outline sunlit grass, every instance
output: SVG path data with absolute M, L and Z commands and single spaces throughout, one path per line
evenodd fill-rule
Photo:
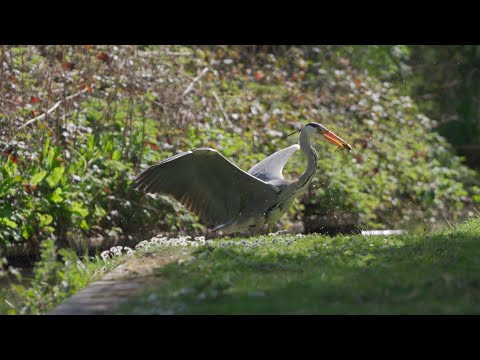
M 195 250 L 190 261 L 170 264 L 157 270 L 157 275 L 166 280 L 140 297 L 133 299 L 120 309 L 121 313 L 227 314 L 467 314 L 480 312 L 480 219 L 475 219 L 441 232 L 429 235 L 412 235 L 385 237 L 342 236 L 332 237 L 313 235 L 302 237 L 287 235 L 265 236 L 247 239 L 234 239 L 220 241 L 202 246 Z

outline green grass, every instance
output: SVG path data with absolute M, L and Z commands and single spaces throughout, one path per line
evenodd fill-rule
M 330 237 L 315 235 L 297 237 L 290 235 L 264 236 L 247 239 L 231 239 L 231 244 L 225 240 L 201 247 L 194 251 L 190 261 L 170 264 L 157 270 L 157 274 L 165 280 L 141 296 L 130 300 L 120 309 L 121 313 L 227 314 L 465 314 L 480 313 L 480 219 L 476 218 L 439 233 L 434 234 L 387 237 L 342 236 Z

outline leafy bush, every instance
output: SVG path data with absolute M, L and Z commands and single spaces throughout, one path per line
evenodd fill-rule
M 161 46 L 67 46 L 3 47 L 1 52 L 3 74 L 9 80 L 0 90 L 3 107 L 0 119 L 0 144 L 3 148 L 0 175 L 0 245 L 5 248 L 26 243 L 36 248 L 44 240 L 57 236 L 59 246 L 74 245 L 78 247 L 138 241 L 156 231 L 203 231 L 196 217 L 166 196 L 149 196 L 130 190 L 131 181 L 143 168 L 180 151 L 202 146 L 215 147 L 245 170 L 269 154 L 296 141 L 284 136 L 310 120 L 322 123 L 355 146 L 352 153 L 338 152 L 324 141 L 316 144 L 320 157 L 320 166 L 307 195 L 294 205 L 280 227 L 288 221 L 350 214 L 361 227 L 391 226 L 421 217 L 434 219 L 459 217 L 480 198 L 479 182 L 454 154 L 447 142 L 433 131 L 434 122 L 421 114 L 415 104 L 390 83 L 380 81 L 377 77 L 389 77 L 386 73 L 372 75 L 355 65 L 352 52 L 335 47 L 287 47 L 280 52 L 252 52 L 237 46 L 191 47 Z M 300 174 L 306 164 L 301 155 L 296 155 L 285 169 L 292 177 Z
M 308 193 L 301 202 L 308 207 L 302 217 L 326 218 L 330 222 L 343 214 L 351 214 L 360 227 L 397 226 L 424 218 L 430 221 L 460 216 L 480 200 L 478 182 L 475 174 L 462 164 L 462 159 L 454 155 L 452 147 L 434 131 L 435 122 L 422 114 L 410 97 L 402 95 L 401 89 L 369 75 L 367 71 L 353 67 L 348 51 L 338 51 L 338 47 L 305 49 L 291 48 L 279 59 L 270 54 L 259 54 L 250 68 L 240 71 L 246 62 L 241 53 L 230 49 L 220 49 L 217 55 L 218 75 L 210 81 L 209 86 L 215 87 L 225 101 L 224 109 L 243 129 L 239 136 L 229 135 L 226 139 L 236 138 L 238 152 L 230 151 L 224 139 L 216 145 L 246 169 L 264 156 L 288 145 L 283 135 L 291 131 L 291 125 L 313 121 L 321 122 L 353 145 L 354 151 L 349 154 L 336 151 L 326 142 L 315 143 L 320 155 L 319 168 Z M 195 146 L 208 145 L 218 137 L 209 129 L 204 132 L 197 130 Z M 303 170 L 305 159 L 297 155 L 287 169 L 298 175 Z M 211 121 L 216 122 L 213 113 Z
M 125 258 L 119 257 L 105 261 L 98 256 L 92 257 L 85 256 L 80 259 L 73 249 L 59 249 L 54 236 L 43 241 L 40 246 L 40 259 L 35 264 L 31 281 L 24 279 L 16 269 L 10 266 L 6 269 L 11 273 L 7 277 L 17 276 L 16 281 L 9 281 L 9 286 L 0 292 L 0 314 L 45 314 L 63 301 L 83 288 L 89 283 L 121 263 Z M 4 304 L 8 304 L 7 308 Z
M 6 129 L 18 128 L 17 133 L 3 131 L 0 138 L 4 145 L 0 178 L 0 246 L 6 248 L 26 242 L 36 248 L 41 241 L 55 235 L 61 245 L 87 246 L 100 244 L 105 247 L 120 241 L 134 241 L 135 233 L 143 236 L 155 227 L 177 230 L 179 226 L 186 229 L 195 229 L 194 218 L 165 197 L 144 198 L 138 193 L 132 193 L 129 188 L 133 174 L 137 173 L 139 161 L 156 161 L 173 153 L 169 151 L 162 152 L 156 143 L 158 124 L 148 117 L 146 101 L 154 96 L 143 87 L 136 93 L 125 88 L 137 85 L 131 72 L 129 85 L 119 83 L 125 70 L 120 63 L 116 69 L 110 63 L 121 54 L 127 64 L 130 48 L 116 49 L 118 56 L 101 52 L 89 56 L 89 50 L 79 47 L 56 47 L 65 51 L 64 64 L 57 61 L 57 53 L 50 50 L 43 59 L 33 47 L 3 49 L 3 55 L 13 61 L 9 64 L 3 64 L 12 79 L 12 89 L 6 88 L 3 98 L 20 106 L 7 108 L 1 120 Z M 74 81 L 83 88 L 77 102 L 69 102 L 63 93 L 64 114 L 47 111 L 59 97 L 46 93 L 57 87 L 70 88 L 69 93 L 76 93 Z M 20 126 L 28 120 L 29 108 L 32 115 L 46 114 L 50 116 L 32 123 L 33 129 Z M 43 79 L 35 64 L 43 64 L 51 73 L 49 79 Z M 23 80 L 20 97 L 12 90 Z M 86 67 L 72 76 L 70 68 Z M 20 66 L 19 58 L 30 61 L 28 66 Z M 46 110 L 39 107 L 43 101 Z M 45 86 L 45 80 L 52 81 Z M 91 57 L 95 63 L 89 63 Z

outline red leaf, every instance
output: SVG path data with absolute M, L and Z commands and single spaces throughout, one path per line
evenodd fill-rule
M 150 142 L 151 141 L 146 141 L 145 144 L 149 146 L 152 150 L 159 150 L 159 146 L 154 143 Z
M 110 59 L 108 55 L 104 52 L 100 52 L 97 56 L 97 58 L 107 63 L 111 60 Z
M 15 155 L 13 154 L 9 156 L 9 160 L 12 162 L 17 164 L 19 162 L 19 158 Z
M 38 186 L 36 185 L 31 185 L 27 183 L 24 183 L 22 184 L 26 192 L 30 194 L 37 190 L 38 188 Z
M 36 97 L 32 96 L 30 100 L 30 103 L 34 104 L 40 102 L 40 99 Z
M 264 77 L 262 72 L 261 71 L 257 71 L 255 74 L 255 78 L 258 80 L 262 80 L 263 78 Z
M 93 91 L 91 86 L 84 82 L 83 84 L 82 82 L 82 90 L 84 90 L 86 88 L 89 93 L 92 93 Z
M 67 62 L 63 64 L 62 65 L 63 69 L 68 71 L 72 71 L 75 67 L 75 64 L 72 62 Z

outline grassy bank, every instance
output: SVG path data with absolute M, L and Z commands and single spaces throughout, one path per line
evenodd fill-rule
M 237 239 L 225 240 L 200 247 L 190 261 L 168 265 L 157 270 L 158 275 L 166 279 L 161 288 L 153 288 L 147 293 L 128 302 L 120 311 L 124 313 L 227 314 L 466 314 L 480 313 L 480 218 L 439 233 L 411 236 L 380 237 L 344 236 L 330 237 L 314 235 L 302 237 L 289 235 L 265 236 L 248 239 Z

